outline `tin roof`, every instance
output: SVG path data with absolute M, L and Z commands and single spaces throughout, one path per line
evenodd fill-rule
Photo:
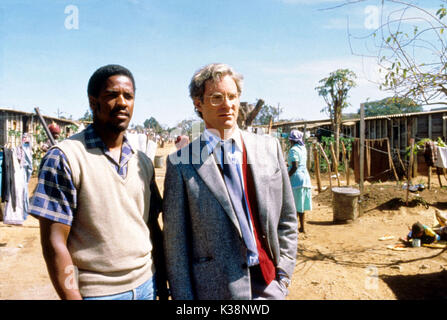
M 436 114 L 443 113 L 447 113 L 447 107 L 444 109 L 434 110 L 418 112 L 397 114 L 382 115 L 369 117 L 365 117 L 365 121 L 368 120 L 389 119 L 394 118 L 403 118 L 422 115 Z M 298 127 L 299 126 L 303 126 L 307 123 L 307 128 L 311 128 L 323 125 L 327 125 L 331 124 L 330 119 L 322 119 L 320 120 L 303 120 L 288 122 L 287 121 L 274 123 L 272 125 L 273 128 L 284 126 L 290 126 L 290 127 L 294 126 Z M 360 118 L 353 118 L 347 119 L 342 120 L 342 124 L 346 126 L 350 126 L 360 121 Z M 268 125 L 264 125 L 261 127 L 268 127 Z
M 37 114 L 23 111 L 19 110 L 15 110 L 11 108 L 3 107 L 0 108 L 0 113 L 13 113 L 31 116 L 37 116 Z M 64 122 L 72 124 L 79 125 L 79 122 L 74 120 L 57 118 L 58 117 L 53 117 L 45 115 L 41 115 L 46 119 L 48 119 L 56 121 Z

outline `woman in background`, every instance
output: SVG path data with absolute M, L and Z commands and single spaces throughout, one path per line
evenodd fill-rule
M 296 208 L 300 223 L 299 232 L 305 233 L 304 224 L 304 212 L 312 210 L 311 187 L 311 182 L 309 173 L 308 173 L 306 165 L 307 161 L 307 151 L 303 139 L 303 133 L 298 130 L 292 130 L 289 136 L 289 140 L 291 144 L 291 148 L 288 155 L 288 171 L 293 192 Z

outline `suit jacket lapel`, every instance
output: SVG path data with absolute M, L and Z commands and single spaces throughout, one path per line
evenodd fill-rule
M 239 235 L 242 236 L 238 220 L 234 211 L 225 185 L 223 179 L 212 154 L 208 154 L 206 144 L 201 135 L 199 138 L 192 142 L 192 164 L 198 174 L 221 205 L 231 221 L 232 221 L 238 231 Z M 200 143 L 200 147 L 196 146 Z
M 268 181 L 262 173 L 266 171 L 263 167 L 263 162 L 258 160 L 264 155 L 258 152 L 257 147 L 261 147 L 256 142 L 253 136 L 241 130 L 242 139 L 247 153 L 247 160 L 248 166 L 251 170 L 254 184 L 258 210 L 260 224 L 265 234 L 268 234 L 267 211 L 267 204 L 265 203 L 267 188 Z

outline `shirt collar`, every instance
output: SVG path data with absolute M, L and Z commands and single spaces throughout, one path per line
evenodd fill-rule
M 242 138 L 240 130 L 236 125 L 236 127 L 232 135 L 225 140 L 222 140 L 210 130 L 206 128 L 205 129 L 203 133 L 203 139 L 205 142 L 207 146 L 208 150 L 208 154 L 212 154 L 214 150 L 217 145 L 219 145 L 224 144 L 228 142 L 232 139 L 235 141 L 235 152 L 242 152 L 243 148 L 242 147 Z
M 101 139 L 96 133 L 93 127 L 93 125 L 89 124 L 85 130 L 85 137 L 86 147 L 89 149 L 94 148 L 98 148 L 103 149 L 101 150 L 107 149 L 105 145 Z
M 105 154 L 113 159 L 110 152 L 108 148 L 96 132 L 92 124 L 90 124 L 85 130 L 85 137 L 86 147 L 89 149 L 94 148 L 98 148 L 102 150 Z M 127 162 L 130 158 L 134 152 L 134 151 L 128 140 L 126 136 L 124 136 L 122 146 L 121 159 L 120 164 L 128 163 Z
M 85 140 L 87 148 L 100 148 L 106 150 L 108 150 L 108 148 L 96 132 L 92 124 L 90 124 L 85 130 Z M 123 148 L 125 146 L 131 150 L 133 153 L 134 151 L 127 138 L 126 135 L 123 138 Z

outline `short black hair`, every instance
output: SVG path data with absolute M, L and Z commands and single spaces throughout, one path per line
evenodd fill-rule
M 88 84 L 87 92 L 89 96 L 98 97 L 103 85 L 109 77 L 116 75 L 120 75 L 127 76 L 132 82 L 135 94 L 136 89 L 134 77 L 131 72 L 126 68 L 120 65 L 110 64 L 99 68 L 96 70 L 90 78 Z
M 417 222 L 412 225 L 412 236 L 416 236 L 415 235 L 420 233 L 424 231 L 424 226 L 419 222 Z

